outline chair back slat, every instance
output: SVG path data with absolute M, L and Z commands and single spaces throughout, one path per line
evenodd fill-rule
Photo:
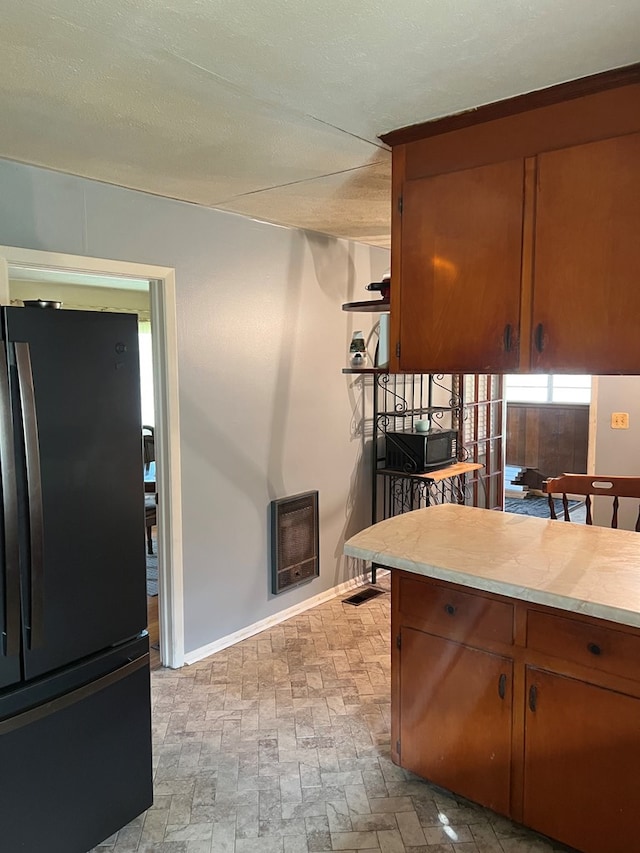
M 591 525 L 593 524 L 592 518 L 591 507 L 592 505 L 590 496 L 587 494 L 585 498 L 586 514 L 586 524 Z
M 640 501 L 640 476 L 615 476 L 576 474 L 564 474 L 558 477 L 546 480 L 543 484 L 543 490 L 548 496 L 551 519 L 556 520 L 557 516 L 555 509 L 554 494 L 562 496 L 564 521 L 570 521 L 568 498 L 571 494 L 585 496 L 586 516 L 586 524 L 593 525 L 591 495 L 611 496 L 613 504 L 612 508 L 611 527 L 618 528 L 619 498 L 623 497 L 636 498 Z M 640 533 L 640 503 L 635 530 Z

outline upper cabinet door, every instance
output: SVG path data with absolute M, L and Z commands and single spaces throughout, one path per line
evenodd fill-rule
M 531 357 L 533 369 L 579 373 L 640 373 L 640 350 L 637 339 L 640 308 L 640 133 L 628 135 L 542 154 L 538 157 Z
M 519 159 L 411 181 L 404 183 L 401 246 L 402 263 L 400 287 L 400 368 L 407 371 L 482 372 L 508 372 L 518 367 L 518 354 L 524 196 L 524 161 Z

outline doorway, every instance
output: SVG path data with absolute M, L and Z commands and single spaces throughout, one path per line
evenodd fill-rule
M 73 289 L 68 291 L 74 307 L 98 310 L 113 310 L 114 305 L 89 305 L 100 290 L 100 304 L 108 300 L 105 292 L 113 291 L 121 302 L 140 300 L 141 291 L 146 293 L 148 317 L 154 332 L 151 339 L 155 452 L 157 487 L 162 499 L 157 508 L 158 595 L 156 613 L 159 637 L 159 656 L 164 666 L 179 668 L 184 662 L 183 599 L 182 574 L 179 427 L 177 372 L 177 348 L 174 271 L 169 268 L 0 246 L 0 304 L 10 304 L 9 278 L 32 282 L 34 287 L 50 289 L 64 282 Z
M 507 403 L 506 433 L 505 508 L 508 512 L 550 518 L 547 499 L 542 490 L 544 480 L 566 473 L 588 473 L 589 467 L 592 390 L 592 376 L 586 375 L 525 374 L 505 376 L 505 395 Z M 576 500 L 576 512 L 581 511 L 582 502 Z

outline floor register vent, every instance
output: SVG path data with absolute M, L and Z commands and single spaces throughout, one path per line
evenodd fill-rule
M 318 491 L 312 491 L 272 501 L 270 505 L 271 517 L 271 557 L 272 593 L 277 594 L 311 580 L 319 575 L 319 534 Z

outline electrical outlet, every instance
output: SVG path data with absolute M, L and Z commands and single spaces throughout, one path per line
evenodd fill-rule
M 629 414 L 624 412 L 615 412 L 611 414 L 611 429 L 629 429 Z

